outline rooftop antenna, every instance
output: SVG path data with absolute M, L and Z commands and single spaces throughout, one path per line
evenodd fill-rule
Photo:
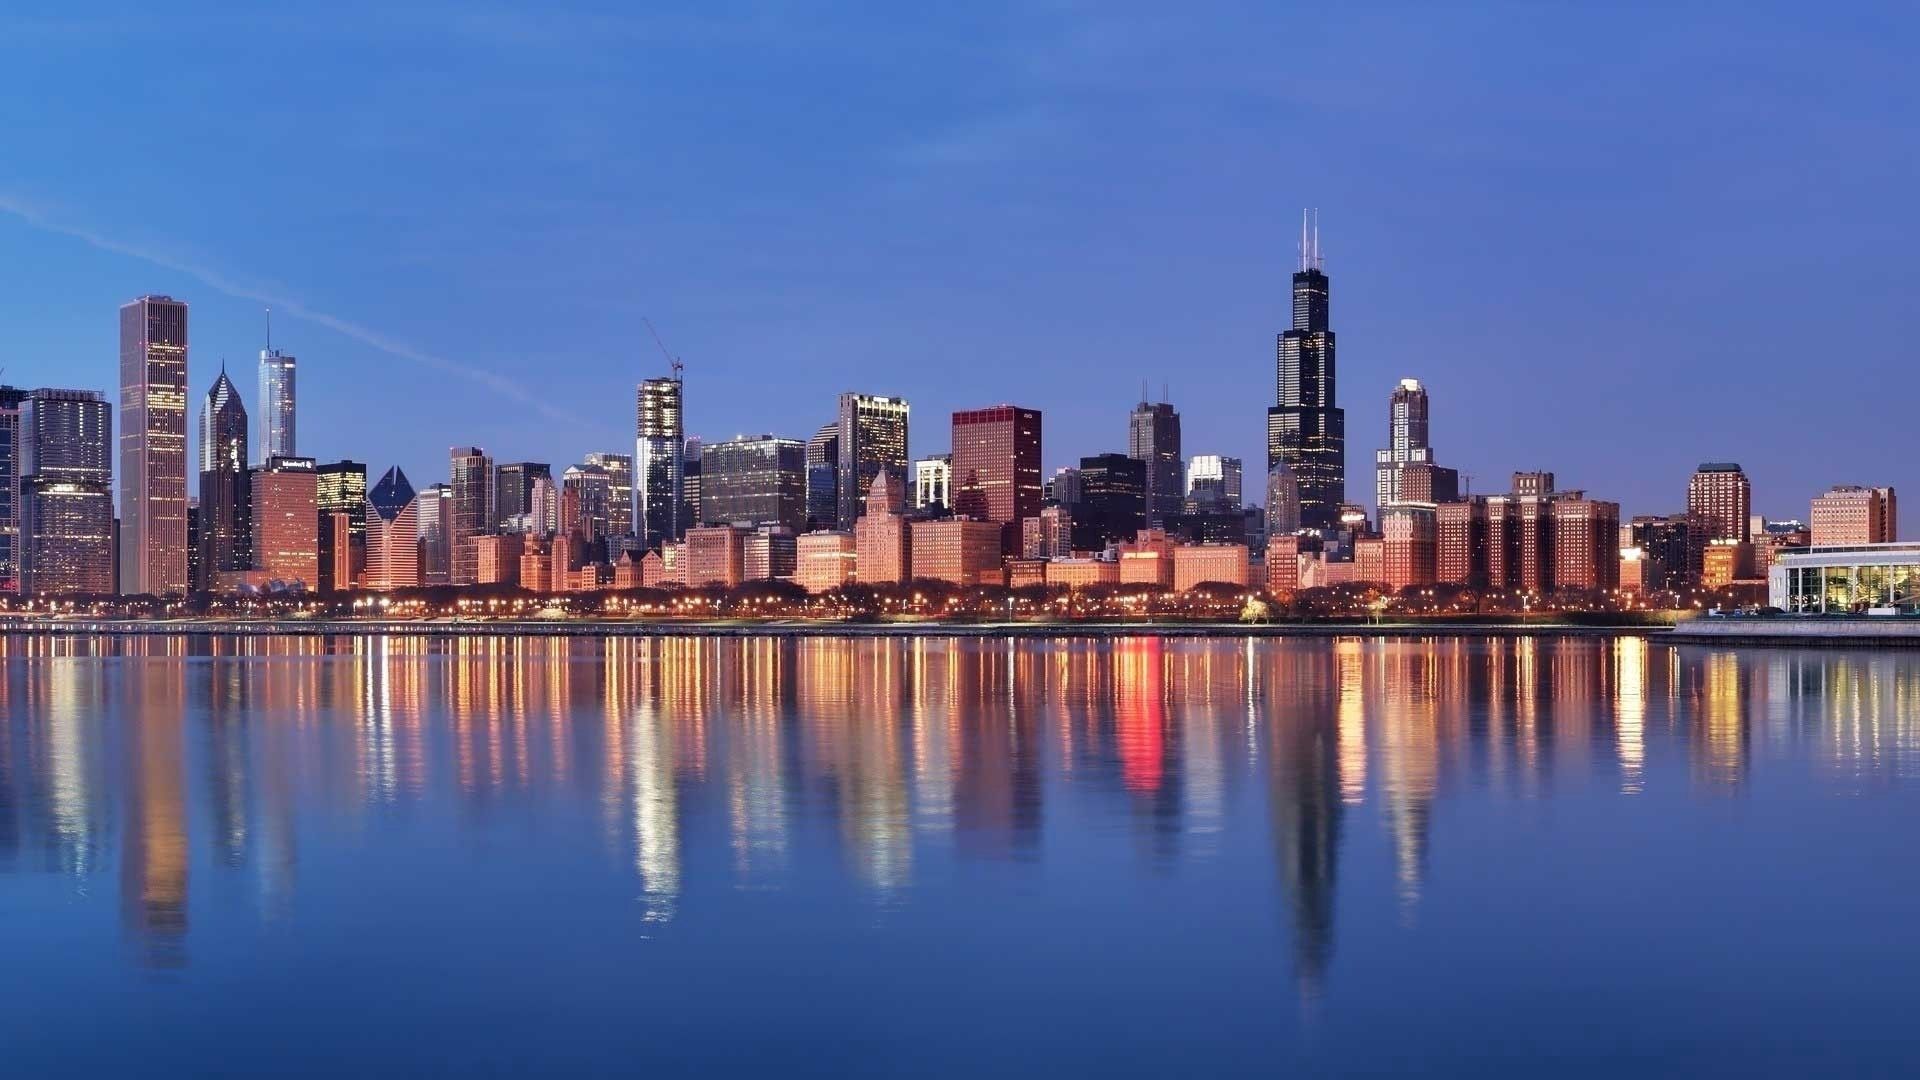
M 1317 207 L 1313 211 L 1312 254 L 1312 268 L 1318 270 L 1323 269 L 1323 262 L 1320 250 L 1318 212 Z
M 271 311 L 270 306 L 264 308 L 265 316 L 265 348 L 270 354 L 272 350 L 271 343 Z
M 1145 404 L 1149 403 L 1149 391 L 1147 378 L 1143 378 L 1140 399 L 1141 403 Z
M 1303 208 L 1299 252 L 1299 270 L 1304 271 L 1310 268 L 1309 243 L 1309 211 Z
M 1169 383 L 1163 379 L 1163 390 L 1161 399 L 1162 403 L 1166 403 L 1170 401 L 1170 394 Z
M 650 319 L 643 316 L 643 321 L 649 330 L 663 356 L 668 359 L 673 378 L 677 381 L 683 378 L 684 365 L 680 358 L 670 353 Z

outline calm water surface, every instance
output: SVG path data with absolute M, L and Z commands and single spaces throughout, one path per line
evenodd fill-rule
M 5 639 L 0 774 L 0 1068 L 8 1076 L 833 1075 L 1856 1075 L 1920 1070 L 1920 656 L 1870 652 L 1712 651 L 1634 639 L 1215 641 L 284 639 Z

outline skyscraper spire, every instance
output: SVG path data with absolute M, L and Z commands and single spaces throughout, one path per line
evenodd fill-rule
M 1311 267 L 1311 259 L 1309 243 L 1309 220 L 1310 210 L 1303 208 L 1302 214 L 1300 239 L 1298 251 L 1298 269 L 1303 272 Z
M 267 351 L 271 352 L 271 311 L 270 307 L 265 307 L 265 339 L 264 346 Z

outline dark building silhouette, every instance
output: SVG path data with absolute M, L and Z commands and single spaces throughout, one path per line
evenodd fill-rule
M 215 588 L 221 574 L 252 569 L 251 526 L 248 459 L 248 418 L 239 393 L 223 370 L 204 400 L 200 423 L 199 579 L 192 584 L 199 592 Z
M 1132 539 L 1146 524 L 1146 463 L 1124 454 L 1107 453 L 1081 459 L 1079 468 L 1080 496 L 1072 511 L 1072 547 L 1076 550 L 1098 550 L 1111 543 Z
M 1308 217 L 1303 216 L 1300 268 L 1293 276 L 1292 324 L 1277 340 L 1276 405 L 1268 411 L 1268 468 L 1284 460 L 1298 480 L 1301 527 L 1329 533 L 1339 525 L 1340 506 L 1346 502 L 1344 411 L 1337 406 L 1335 333 L 1330 329 L 1328 279 L 1321 268 L 1316 221 L 1309 229 Z
M 1171 404 L 1165 402 L 1153 403 L 1143 400 L 1133 410 L 1129 419 L 1129 455 L 1146 464 L 1145 479 L 1146 512 L 1150 525 L 1159 526 L 1170 516 L 1183 510 L 1183 458 L 1180 417 Z

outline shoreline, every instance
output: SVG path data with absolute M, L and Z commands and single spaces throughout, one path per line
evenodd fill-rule
M 622 638 L 693 637 L 797 637 L 849 638 L 938 637 L 997 638 L 1112 638 L 1142 636 L 1205 638 L 1276 638 L 1480 636 L 1494 637 L 1664 635 L 1672 631 L 1671 624 L 1643 622 L 1490 621 L 1241 623 L 1237 622 L 1034 622 L 988 623 L 925 621 L 860 622 L 513 620 L 491 621 L 263 620 L 221 619 L 0 620 L 0 633 L 28 636 L 187 636 L 214 637 L 301 636 L 551 637 Z

